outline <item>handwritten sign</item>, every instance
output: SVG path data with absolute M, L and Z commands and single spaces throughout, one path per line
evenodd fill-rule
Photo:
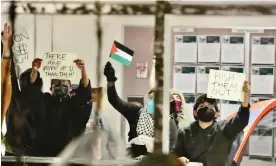
M 63 53 L 51 52 L 47 52 L 42 58 L 43 60 L 40 68 L 42 76 L 47 78 L 54 79 L 59 79 L 70 80 L 74 79 L 76 73 L 75 73 L 77 68 L 73 61 L 77 59 L 77 55 L 72 53 Z
M 136 67 L 136 78 L 139 79 L 143 79 L 147 78 L 148 64 L 147 62 L 137 62 Z
M 246 75 L 242 73 L 231 72 L 227 71 L 217 70 L 212 70 L 211 68 L 209 75 L 208 88 L 207 93 L 207 97 L 210 98 L 221 99 L 225 100 L 238 101 L 242 102 L 243 100 L 243 92 L 242 90 L 243 84 L 246 79 Z
M 28 60 L 29 58 L 28 44 L 30 39 L 29 35 L 27 31 L 28 30 L 23 30 L 23 31 L 19 33 L 15 33 L 13 36 L 13 45 L 14 61 L 15 65 L 18 65 L 24 63 L 24 61 Z

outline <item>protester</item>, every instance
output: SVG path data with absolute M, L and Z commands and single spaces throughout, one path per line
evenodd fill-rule
M 193 120 L 188 117 L 188 110 L 185 99 L 183 93 L 178 89 L 174 88 L 170 90 L 170 94 L 171 98 L 170 103 L 170 116 L 175 122 L 178 128 L 178 129 L 182 129 L 185 127 L 189 126 L 192 121 Z
M 106 76 L 108 83 L 107 87 L 108 100 L 112 106 L 124 116 L 127 120 L 129 124 L 130 128 L 128 135 L 128 140 L 130 145 L 129 149 L 133 158 L 139 157 L 139 156 L 147 154 L 152 151 L 153 146 L 152 146 L 154 130 L 154 122 L 152 118 L 153 111 L 150 108 L 146 109 L 138 105 L 132 103 L 126 102 L 119 97 L 116 90 L 115 86 L 115 82 L 117 79 L 115 75 L 115 71 L 110 62 L 107 62 L 106 66 L 105 64 L 104 75 Z M 177 131 L 175 122 L 172 120 L 170 120 L 170 148 L 172 148 L 174 144 L 176 139 L 176 135 Z M 185 120 L 179 118 L 179 121 Z M 151 94 L 153 92 L 153 91 L 149 93 Z M 143 140 L 143 142 L 140 141 Z
M 35 59 L 32 64 L 33 64 L 32 68 L 28 69 L 20 75 L 21 90 L 27 100 L 28 106 L 32 114 L 35 121 L 35 137 L 33 138 L 32 149 L 32 155 L 37 156 L 57 156 L 60 152 L 71 140 L 84 132 L 87 120 L 88 121 L 92 106 L 91 101 L 91 89 L 90 82 L 88 79 L 84 63 L 81 59 L 74 62 L 81 71 L 82 76 L 79 87 L 73 91 L 70 80 L 65 80 L 51 79 L 51 94 L 41 92 L 43 81 L 38 70 L 41 64 L 42 59 Z
M 117 155 L 117 153 L 118 145 L 116 144 L 115 135 L 111 129 L 110 125 L 107 123 L 103 115 L 103 112 L 101 104 L 102 100 L 102 87 L 98 87 L 100 88 L 92 88 L 93 107 L 91 112 L 90 119 L 87 124 L 88 128 L 87 128 L 85 133 L 88 134 L 98 134 L 98 137 L 96 136 L 94 141 L 90 144 L 93 146 L 92 149 L 95 153 L 92 153 L 94 159 L 96 160 L 105 159 L 105 160 L 110 159 L 116 159 Z M 94 132 L 98 130 L 99 130 L 98 133 Z
M 250 112 L 249 111 L 250 106 L 249 103 L 250 91 L 250 87 L 247 81 L 245 81 L 243 87 L 244 96 L 243 97 L 243 101 L 238 112 L 236 116 L 229 120 L 219 121 L 214 120 L 219 116 L 219 112 L 216 100 L 208 98 L 206 94 L 203 95 L 198 98 L 194 106 L 194 116 L 196 121 L 186 128 L 180 132 L 179 132 L 174 152 L 179 158 L 180 161 L 185 165 L 187 165 L 189 161 L 196 162 L 201 162 L 204 166 L 227 165 L 228 161 L 228 157 L 230 153 L 231 147 L 238 134 L 247 126 L 249 119 Z

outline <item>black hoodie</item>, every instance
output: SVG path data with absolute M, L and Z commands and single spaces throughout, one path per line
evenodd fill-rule
M 22 73 L 20 79 L 21 91 L 23 95 L 26 99 L 27 105 L 34 120 L 33 130 L 34 132 L 34 137 L 32 143 L 31 155 L 38 156 L 55 156 L 74 138 L 80 135 L 85 130 L 86 124 L 89 118 L 92 107 L 91 100 L 91 88 L 90 84 L 85 88 L 81 82 L 78 89 L 74 90 L 74 94 L 73 96 L 61 99 L 57 97 L 53 96 L 49 93 L 44 93 L 41 91 L 42 87 L 42 80 L 40 77 L 39 72 L 35 82 L 30 84 L 30 80 L 31 68 Z

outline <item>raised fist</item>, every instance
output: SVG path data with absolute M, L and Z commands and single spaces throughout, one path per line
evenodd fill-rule
M 32 63 L 32 67 L 34 70 L 38 70 L 40 68 L 41 64 L 41 63 L 43 60 L 39 58 L 35 58 L 37 59 L 34 59 Z
M 115 75 L 115 71 L 110 62 L 107 62 L 104 69 L 104 74 L 106 77 L 108 82 L 115 82 L 117 79 Z

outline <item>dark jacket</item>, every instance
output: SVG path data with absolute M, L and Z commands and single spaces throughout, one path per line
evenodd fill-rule
M 115 86 L 116 85 L 107 88 L 108 100 L 110 104 L 126 118 L 129 124 L 130 128 L 130 130 L 128 134 L 128 139 L 129 141 L 138 136 L 136 129 L 140 114 L 141 107 L 132 103 L 127 102 L 121 99 L 118 95 Z M 170 145 L 169 145 L 171 150 L 175 144 L 177 132 L 177 127 L 174 121 L 170 119 Z M 147 154 L 147 150 L 145 146 L 137 145 L 132 145 L 131 152 L 132 157 L 138 157 L 138 156 Z
M 13 61 L 11 61 L 10 78 L 9 77 L 7 81 L 11 81 L 11 87 L 10 87 L 12 91 L 11 96 L 10 103 L 5 103 L 8 104 L 8 110 L 6 116 L 6 121 L 7 131 L 4 138 L 6 147 L 6 151 L 10 153 L 10 154 L 19 155 L 30 155 L 30 148 L 32 143 L 33 133 L 32 126 L 33 128 L 33 118 L 30 112 L 30 109 L 28 108 L 27 101 L 22 92 L 20 91 L 16 74 L 15 70 L 15 66 Z
M 43 93 L 41 90 L 42 80 L 39 73 L 36 80 L 34 83 L 30 83 L 30 76 L 31 70 L 29 69 L 20 75 L 21 90 L 27 101 L 27 105 L 29 109 L 34 120 L 33 130 L 35 134 L 34 138 L 33 138 L 31 154 L 35 156 L 55 156 L 74 138 L 78 136 L 84 132 L 92 107 L 91 100 L 91 88 L 90 84 L 85 88 L 81 82 L 79 88 L 74 90 L 71 97 L 67 97 L 61 100 L 60 98 L 53 96 L 49 93 Z
M 231 147 L 233 142 L 236 138 L 239 133 L 247 126 L 249 119 L 250 112 L 249 111 L 249 107 L 243 107 L 241 106 L 236 116 L 230 120 L 226 120 L 212 123 L 212 125 L 205 129 L 200 128 L 198 120 L 196 121 L 182 131 L 180 131 L 177 138 L 177 142 L 175 147 L 174 152 L 178 157 L 184 157 L 188 158 L 192 162 L 201 162 L 205 166 L 226 166 L 228 161 L 228 157 L 230 153 Z

